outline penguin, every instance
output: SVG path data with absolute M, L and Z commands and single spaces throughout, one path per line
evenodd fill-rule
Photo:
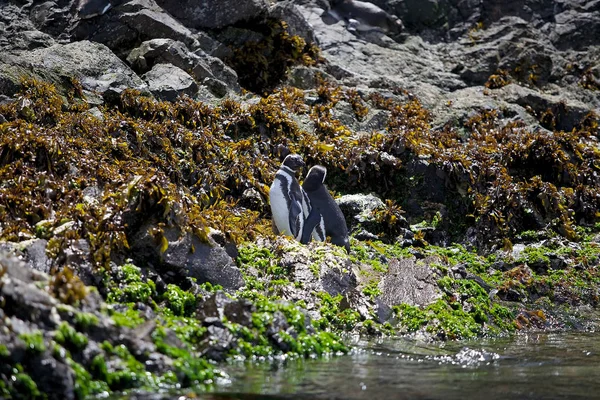
M 377 30 L 384 33 L 399 34 L 403 29 L 403 25 L 400 19 L 395 16 L 391 15 L 376 5 L 368 2 L 356 0 L 331 0 L 331 7 L 328 13 L 338 20 L 343 20 L 348 22 L 348 30 L 353 31 L 365 31 Z
M 347 225 L 343 213 L 324 184 L 327 171 L 325 167 L 317 164 L 310 169 L 303 183 L 302 187 L 309 199 L 311 207 L 309 214 L 306 219 L 301 241 L 303 242 L 308 241 L 311 236 L 324 240 L 326 236 L 331 237 L 332 243 L 345 248 L 348 253 L 350 253 L 350 248 Z
M 272 213 L 272 217 L 275 233 L 281 233 L 301 241 L 305 220 L 310 211 L 310 206 L 309 199 L 298 182 L 295 175 L 300 168 L 306 166 L 301 156 L 297 154 L 289 154 L 285 158 L 276 174 L 269 192 L 269 201 Z

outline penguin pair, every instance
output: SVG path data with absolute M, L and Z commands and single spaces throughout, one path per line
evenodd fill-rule
M 349 253 L 350 250 L 348 231 L 343 214 L 324 184 L 326 173 L 326 168 L 319 165 L 315 166 L 310 169 L 302 186 L 297 182 L 295 173 L 306 164 L 298 154 L 289 154 L 284 160 L 276 175 L 270 190 L 270 202 L 276 233 L 281 233 L 293 237 L 305 245 L 312 238 L 318 241 L 325 241 L 327 236 L 331 237 L 331 242 L 337 245 L 345 247 Z

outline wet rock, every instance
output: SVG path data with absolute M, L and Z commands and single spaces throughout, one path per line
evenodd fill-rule
M 231 290 L 237 289 L 243 285 L 243 278 L 233 259 L 228 255 L 227 251 L 211 238 L 205 243 L 195 236 L 189 233 L 183 233 L 175 228 L 165 229 L 164 236 L 168 242 L 168 248 L 162 253 L 154 238 L 149 232 L 152 227 L 144 224 L 141 229 L 128 240 L 136 258 L 141 263 L 149 263 L 157 266 L 164 278 L 170 276 L 172 280 L 186 276 L 196 278 L 198 283 L 209 282 L 214 285 L 221 285 L 224 289 Z
M 209 359 L 217 361 L 224 361 L 229 351 L 236 347 L 237 339 L 227 329 L 213 325 L 210 325 L 207 330 L 207 336 L 198 346 L 201 355 Z
M 339 271 L 329 269 L 322 274 L 320 278 L 321 284 L 324 290 L 328 293 L 333 296 L 347 292 L 351 287 L 355 287 L 357 284 L 356 275 L 349 273 L 339 273 Z
M 198 307 L 197 314 L 197 318 L 202 321 L 204 325 L 215 325 L 222 326 L 222 319 L 226 317 L 228 321 L 234 322 L 246 326 L 250 326 L 252 319 L 252 314 L 255 310 L 254 305 L 246 300 L 233 300 L 228 297 L 222 292 L 218 291 L 203 302 Z
M 169 64 L 156 64 L 151 70 L 142 76 L 148 85 L 149 90 L 159 99 L 173 102 L 181 95 L 193 96 L 198 91 L 198 86 L 192 77 L 186 72 L 179 68 Z
M 75 375 L 72 369 L 66 363 L 56 360 L 48 350 L 41 355 L 28 360 L 27 364 L 28 370 L 32 376 L 36 377 L 36 383 L 40 391 L 52 399 L 61 399 L 70 400 L 75 399 Z
M 409 259 L 393 259 L 389 261 L 387 274 L 383 278 L 379 286 L 382 292 L 379 298 L 383 303 L 389 307 L 403 303 L 419 306 L 425 306 L 434 302 L 438 299 L 442 297 L 434 271 L 428 264 L 440 261 L 435 257 L 429 257 L 419 261 L 413 258 Z
M 157 0 L 158 4 L 185 25 L 191 28 L 198 29 L 206 28 L 213 29 L 219 29 L 242 21 L 246 21 L 260 16 L 265 14 L 269 3 L 265 0 L 207 0 L 201 3 L 193 0 Z
M 485 282 L 481 277 L 468 271 L 467 270 L 465 264 L 459 264 L 451 269 L 456 279 L 464 279 L 471 280 L 475 282 L 485 290 L 489 292 L 494 288 Z
M 291 335 L 294 339 L 298 334 L 290 327 L 284 314 L 278 311 L 273 314 L 273 318 L 267 330 L 267 335 L 275 344 L 280 350 L 286 352 L 291 350 L 291 346 L 284 339 L 281 333 L 284 332 Z

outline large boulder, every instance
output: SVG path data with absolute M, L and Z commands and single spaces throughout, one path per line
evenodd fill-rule
M 122 61 L 104 45 L 85 40 L 67 44 L 59 44 L 46 48 L 42 48 L 27 52 L 21 52 L 16 54 L 0 55 L 0 92 L 12 96 L 20 87 L 20 75 L 31 75 L 54 83 L 59 89 L 63 89 L 70 84 L 72 77 L 80 81 L 85 92 L 102 94 L 106 97 L 118 95 L 126 88 L 132 88 L 147 92 L 147 85 Z
M 437 277 L 434 269 L 428 265 L 441 261 L 435 257 L 429 257 L 419 261 L 414 258 L 398 259 L 390 259 L 388 266 L 388 271 L 379 284 L 379 288 L 381 291 L 379 298 L 383 303 L 390 307 L 404 303 L 415 306 L 427 306 L 443 296 L 437 284 Z
M 197 92 L 198 86 L 192 77 L 187 73 L 178 67 L 168 64 L 156 64 L 153 68 L 142 77 L 148 85 L 150 91 L 159 99 L 173 102 L 181 94 L 192 96 Z
M 155 64 L 162 63 L 169 63 L 187 72 L 200 84 L 206 84 L 211 80 L 217 80 L 223 82 L 229 89 L 238 92 L 240 88 L 237 81 L 237 76 L 236 72 L 219 59 L 209 55 L 201 49 L 191 52 L 186 45 L 182 42 L 171 39 L 154 39 L 149 41 L 144 42 L 138 47 L 132 50 L 127 58 L 127 62 L 137 71 L 143 73 L 151 69 Z
M 226 248 L 218 244 L 212 236 L 208 237 L 206 242 L 201 241 L 197 236 L 187 232 L 183 232 L 175 228 L 165 228 L 163 234 L 168 244 L 166 249 L 162 248 L 151 233 L 153 226 L 147 223 L 128 239 L 135 261 L 139 264 L 147 264 L 152 265 L 168 280 L 175 280 L 187 276 L 196 279 L 198 283 L 208 282 L 214 285 L 221 285 L 224 289 L 233 290 L 240 288 L 244 282 L 240 271 Z
M 266 14 L 267 9 L 269 4 L 267 0 L 206 0 L 202 1 L 192 0 L 158 0 L 158 4 L 166 10 L 172 15 L 188 27 L 196 29 L 217 29 L 243 21 L 252 19 Z
M 186 27 L 159 6 L 152 0 L 129 0 L 111 9 L 107 13 L 96 18 L 79 20 L 72 29 L 74 38 L 78 40 L 88 39 L 97 42 L 103 43 L 120 56 L 126 57 L 128 53 L 142 41 L 158 38 L 168 38 L 180 41 L 192 48 L 196 48 L 200 45 L 194 34 Z

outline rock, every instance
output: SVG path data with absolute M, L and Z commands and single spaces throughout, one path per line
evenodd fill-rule
M 132 50 L 126 59 L 136 71 L 145 72 L 151 69 L 155 64 L 162 63 L 166 63 L 171 64 L 191 74 L 197 82 L 205 84 L 205 80 L 210 79 L 216 79 L 222 81 L 228 86 L 228 90 L 239 91 L 238 77 L 234 70 L 226 65 L 219 59 L 209 55 L 201 49 L 191 52 L 183 42 L 178 41 L 171 39 L 155 39 L 144 42 L 138 47 Z
M 192 70 L 196 62 L 194 56 L 183 42 L 171 39 L 154 39 L 144 42 L 138 47 L 132 50 L 127 57 L 127 61 L 137 72 L 147 72 L 156 64 L 161 64 L 168 63 L 187 71 Z
M 40 391 L 52 399 L 61 399 L 70 400 L 75 399 L 75 373 L 66 363 L 56 360 L 52 355 L 50 351 L 46 351 L 41 355 L 27 361 L 29 374 L 38 378 L 36 383 Z
M 164 236 L 168 242 L 168 248 L 162 253 L 149 231 L 153 227 L 150 225 L 144 225 L 128 239 L 133 254 L 140 264 L 149 263 L 157 266 L 161 274 L 177 277 L 186 276 L 196 278 L 198 283 L 209 282 L 214 285 L 220 285 L 227 290 L 236 290 L 244 284 L 240 270 L 235 265 L 234 260 L 228 255 L 226 250 L 217 244 L 214 239 L 208 238 L 208 243 L 201 242 L 196 236 L 189 233 L 182 233 L 175 228 L 165 229 Z
M 356 286 L 357 279 L 349 260 L 329 252 L 315 259 L 310 253 L 310 246 L 316 246 L 317 244 L 313 242 L 309 247 L 303 246 L 284 254 L 281 260 L 281 266 L 291 271 L 295 281 L 303 282 L 304 290 L 319 292 L 323 291 L 328 293 L 333 296 L 346 293 Z M 296 300 L 293 298 L 287 298 L 290 300 Z
M 3 269 L 4 273 L 0 277 L 0 297 L 3 298 L 3 308 L 9 317 L 15 317 L 21 320 L 39 323 L 51 327 L 55 327 L 58 323 L 58 317 L 53 309 L 57 306 L 57 301 L 47 292 L 38 288 L 35 283 L 40 280 L 48 280 L 46 275 L 27 268 L 26 264 L 12 256 L 0 253 L 0 265 Z
M 554 15 L 555 23 L 553 30 L 547 29 L 550 35 L 550 39 L 557 48 L 562 50 L 566 49 L 583 50 L 589 46 L 598 44 L 598 39 L 600 36 L 600 9 L 597 2 L 593 1 L 580 2 L 583 7 L 580 8 L 578 2 L 565 2 L 570 9 Z
M 117 96 L 126 88 L 132 88 L 147 92 L 147 86 L 131 69 L 120 60 L 104 45 L 87 41 L 82 41 L 63 45 L 61 44 L 28 52 L 22 52 L 15 56 L 0 56 L 0 90 L 12 96 L 20 86 L 17 75 L 6 74 L 6 68 L 13 70 L 13 74 L 21 71 L 27 74 L 46 79 L 55 84 L 60 89 L 66 90 L 63 82 L 68 82 L 74 77 L 80 81 L 84 91 L 102 93 L 104 97 Z M 8 77 L 8 80 L 15 79 L 11 84 L 5 82 Z
M 152 0 L 127 0 L 116 6 L 103 15 L 92 19 L 79 20 L 71 29 L 73 33 L 73 38 L 77 40 L 89 40 L 104 44 L 120 56 L 124 57 L 142 41 L 158 38 L 166 38 L 181 41 L 191 48 L 197 48 L 199 43 L 194 34 L 177 20 Z
M 427 306 L 443 296 L 437 284 L 437 279 L 433 269 L 428 265 L 440 261 L 435 257 L 429 257 L 419 261 L 413 258 L 405 259 L 390 259 L 388 266 L 388 271 L 382 280 L 379 286 L 382 293 L 378 298 L 389 307 L 403 303 L 415 306 Z
M 246 208 L 257 211 L 262 211 L 260 212 L 266 211 L 266 202 L 262 195 L 254 188 L 248 188 L 242 193 L 242 197 L 240 201 L 240 205 Z
M 224 361 L 227 355 L 227 353 L 237 345 L 237 339 L 227 329 L 213 325 L 210 325 L 207 330 L 207 337 L 203 341 L 199 343 L 198 347 L 201 356 L 217 361 Z
M 339 197 L 336 201 L 345 217 L 350 232 L 355 232 L 355 237 L 360 240 L 376 240 L 377 236 L 387 230 L 383 222 L 378 221 L 376 214 L 377 211 L 383 210 L 386 206 L 380 198 L 373 194 L 364 195 L 360 194 L 355 194 L 351 195 L 346 195 Z M 408 228 L 408 223 L 403 216 L 398 214 L 394 229 Z
M 351 195 L 345 195 L 340 197 L 336 200 L 346 219 L 349 228 L 352 229 L 357 223 L 361 223 L 372 220 L 374 211 L 385 207 L 385 205 L 381 199 L 374 194 L 362 195 L 364 194 L 353 194 Z
M 222 321 L 224 317 L 229 321 L 237 323 L 241 325 L 248 326 L 252 323 L 252 314 L 255 310 L 254 305 L 246 300 L 233 300 L 228 297 L 222 292 L 218 291 L 211 296 L 199 305 L 197 313 L 197 317 L 205 325 L 215 325 L 222 326 Z
M 317 85 L 317 78 L 318 70 L 304 66 L 293 66 L 288 75 L 287 84 L 305 90 L 313 88 Z
M 181 69 L 169 64 L 156 64 L 151 70 L 142 76 L 148 85 L 149 90 L 159 99 L 173 102 L 181 95 L 186 95 L 191 97 L 197 92 L 198 88 L 197 84 L 191 76 Z
M 0 242 L 0 250 L 15 254 L 21 258 L 26 264 L 31 269 L 45 273 L 49 273 L 51 265 L 51 261 L 46 254 L 46 249 L 47 241 L 44 239 L 33 239 L 17 243 L 7 242 Z
M 276 3 L 270 8 L 268 13 L 270 17 L 286 22 L 290 35 L 296 35 L 302 37 L 308 44 L 316 41 L 315 35 L 311 26 L 306 20 L 298 8 L 290 1 L 281 1 Z
M 347 292 L 349 288 L 355 287 L 357 283 L 356 276 L 350 273 L 344 273 L 340 274 L 338 270 L 329 269 L 323 273 L 320 278 L 321 284 L 324 290 L 328 293 L 333 296 L 337 296 L 339 294 L 343 294 Z
M 217 29 L 232 25 L 242 21 L 246 21 L 257 18 L 266 14 L 268 3 L 266 0 L 207 0 L 200 2 L 193 0 L 157 0 L 159 5 L 189 28 L 198 29 Z
M 553 95 L 544 93 L 517 85 L 511 84 L 498 90 L 498 96 L 510 103 L 515 103 L 524 107 L 530 107 L 540 119 L 544 113 L 549 112 L 553 115 L 554 126 L 545 126 L 548 128 L 569 131 L 578 126 L 583 119 L 591 110 L 590 105 L 585 104 L 577 100 L 568 100 L 561 95 Z

